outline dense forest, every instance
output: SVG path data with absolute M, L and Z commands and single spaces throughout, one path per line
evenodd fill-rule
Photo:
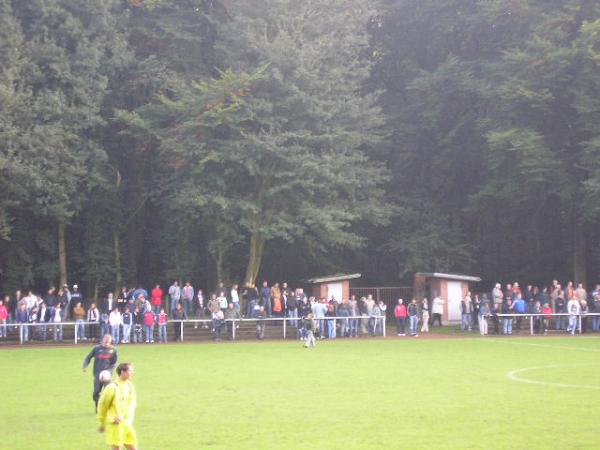
M 312 276 L 340 272 L 361 272 L 363 285 L 395 285 L 410 282 L 415 271 L 461 272 L 480 276 L 488 283 L 505 280 L 544 283 L 554 278 L 589 283 L 600 280 L 600 3 L 589 0 L 0 0 L 0 291 L 78 282 L 91 297 L 123 285 L 167 284 L 174 279 L 192 280 L 197 286 L 284 279 L 295 285 Z

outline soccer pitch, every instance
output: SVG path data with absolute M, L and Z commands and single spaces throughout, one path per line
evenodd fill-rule
M 600 449 L 598 430 L 600 419 L 600 337 L 421 339 L 391 337 L 384 339 L 320 341 L 315 349 L 304 349 L 299 342 L 246 342 L 210 344 L 119 346 L 119 362 L 134 362 L 138 404 L 135 422 L 141 450 L 230 449 L 535 449 Z M 1 449 L 107 449 L 93 413 L 91 372 L 83 373 L 80 366 L 90 346 L 63 348 L 13 348 L 0 350 Z

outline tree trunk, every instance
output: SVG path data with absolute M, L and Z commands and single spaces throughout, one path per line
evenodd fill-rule
M 224 282 L 223 271 L 224 273 L 224 254 L 222 242 L 220 237 L 219 237 L 217 245 L 216 269 L 217 279 L 217 283 Z
M 264 238 L 260 236 L 258 232 L 253 232 L 251 236 L 250 245 L 249 260 L 248 262 L 245 280 L 245 284 L 250 284 L 255 285 L 256 279 L 261 265 L 264 247 Z
M 115 276 L 115 293 L 118 293 L 122 284 L 121 260 L 120 247 L 120 238 L 118 232 L 113 230 L 114 252 Z
M 573 266 L 574 280 L 575 284 L 582 283 L 585 287 L 587 284 L 586 257 L 586 244 L 585 227 L 577 221 L 573 221 Z
M 67 282 L 67 272 L 66 253 L 65 230 L 66 227 L 64 223 L 59 222 L 58 227 L 58 250 L 59 264 L 60 282 L 60 286 L 64 286 Z

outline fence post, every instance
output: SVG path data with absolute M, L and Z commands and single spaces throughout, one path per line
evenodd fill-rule
M 77 344 L 78 342 L 78 329 L 77 322 L 75 322 L 74 329 L 74 343 Z
M 530 334 L 532 335 L 534 334 L 533 321 L 533 316 L 528 317 L 530 318 Z
M 21 324 L 20 328 L 19 326 L 20 336 L 20 343 L 22 346 L 23 342 L 24 328 L 24 326 L 26 325 Z
M 385 337 L 386 337 L 386 317 L 384 314 L 383 319 L 383 325 L 382 336 Z
M 181 324 L 180 331 L 180 341 L 183 342 L 183 334 L 184 336 L 183 330 L 184 326 L 184 322 L 183 320 L 179 323 Z

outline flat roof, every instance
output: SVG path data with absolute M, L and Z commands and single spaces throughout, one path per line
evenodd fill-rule
M 472 276 L 460 274 L 435 273 L 426 273 L 420 272 L 415 275 L 422 275 L 431 278 L 438 278 L 454 280 L 465 281 L 470 281 L 477 282 L 481 281 L 481 278 L 476 276 Z
M 335 281 L 339 281 L 359 278 L 362 276 L 359 272 L 354 274 L 337 274 L 326 276 L 309 279 L 308 282 L 313 284 L 320 283 L 330 282 Z

